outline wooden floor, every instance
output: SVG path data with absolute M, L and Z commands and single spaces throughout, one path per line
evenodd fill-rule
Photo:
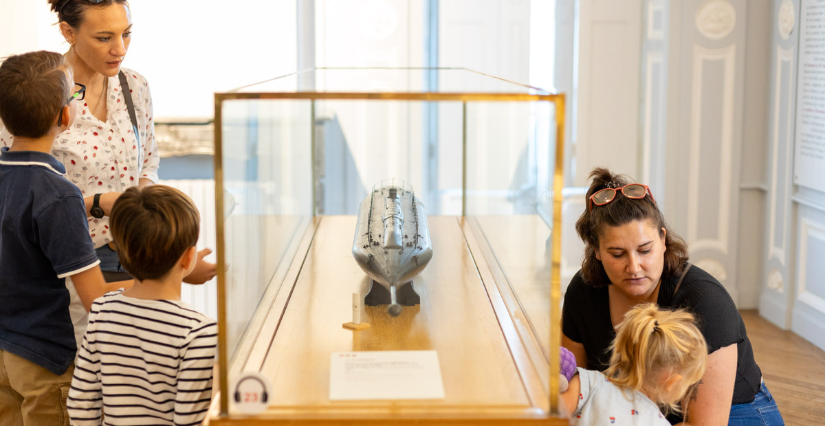
M 760 316 L 753 310 L 742 310 L 741 314 L 745 322 L 749 338 L 753 346 L 755 358 L 763 373 L 763 378 L 774 397 L 787 425 L 825 425 L 825 352 L 794 333 L 790 331 L 783 331 Z

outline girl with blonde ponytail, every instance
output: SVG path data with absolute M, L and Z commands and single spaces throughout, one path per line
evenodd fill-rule
M 612 354 L 609 367 L 604 373 L 578 368 L 579 374 L 570 381 L 570 387 L 563 397 L 568 409 L 571 413 L 572 424 L 581 425 L 613 424 L 620 425 L 669 425 L 660 409 L 669 412 L 686 413 L 689 397 L 706 370 L 707 347 L 704 337 L 694 323 L 694 316 L 683 310 L 669 311 L 660 309 L 651 303 L 637 306 L 626 313 L 623 322 L 617 327 L 617 334 L 611 346 Z

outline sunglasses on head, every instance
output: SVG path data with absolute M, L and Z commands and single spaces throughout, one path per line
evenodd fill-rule
M 79 86 L 79 89 L 74 92 L 70 98 L 66 101 L 66 105 L 70 104 L 72 100 L 84 100 L 85 96 L 86 86 L 79 83 L 75 83 L 75 86 Z M 62 126 L 62 106 L 59 114 L 58 123 L 58 127 Z
M 633 199 L 643 199 L 646 194 L 650 194 L 651 199 L 655 206 L 655 200 L 650 189 L 647 185 L 632 183 L 616 188 L 607 188 L 597 191 L 589 197 L 588 211 L 592 211 L 592 207 L 595 203 L 596 206 L 602 206 L 611 203 L 616 197 L 616 193 L 621 192 L 626 198 Z

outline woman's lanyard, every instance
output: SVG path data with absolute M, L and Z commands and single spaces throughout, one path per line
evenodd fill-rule
M 127 108 L 133 128 L 133 130 L 137 144 L 138 158 L 138 170 L 142 170 L 142 151 L 140 138 L 136 115 L 130 88 L 126 76 L 122 70 L 118 74 L 121 85 L 121 89 L 124 96 Z
M 675 298 L 676 294 L 678 291 L 681 285 L 684 278 L 691 266 L 691 264 L 690 263 L 686 263 L 685 269 L 683 271 L 676 285 L 675 289 L 673 293 L 673 297 Z

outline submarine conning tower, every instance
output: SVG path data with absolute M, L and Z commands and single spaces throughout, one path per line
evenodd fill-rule
M 386 198 L 385 199 L 383 217 L 382 217 L 384 229 L 383 238 L 383 247 L 386 249 L 401 249 L 403 246 L 403 231 L 402 231 L 404 220 L 399 192 L 399 188 L 395 187 L 390 187 Z

